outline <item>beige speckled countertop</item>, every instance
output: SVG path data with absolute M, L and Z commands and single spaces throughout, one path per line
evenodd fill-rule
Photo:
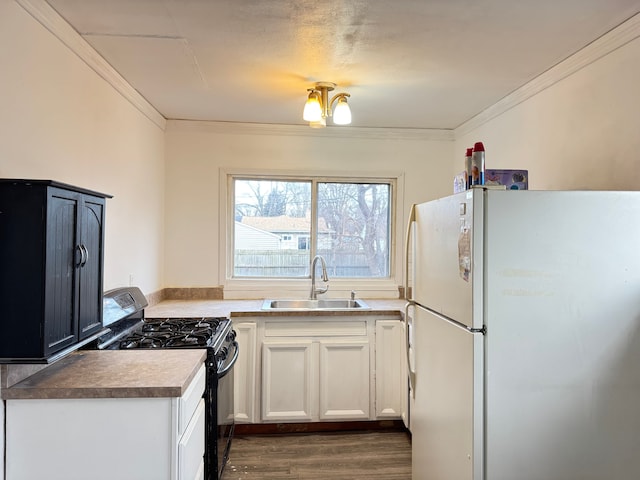
M 12 386 L 1 390 L 2 398 L 7 399 L 100 398 L 147 397 L 180 397 L 205 359 L 206 350 L 162 349 L 158 350 L 126 350 L 100 351 L 84 350 L 75 352 Z M 217 316 L 235 318 L 252 316 L 277 317 L 326 316 L 395 315 L 402 314 L 406 301 L 398 299 L 363 299 L 372 309 L 355 311 L 261 311 L 263 300 L 167 300 L 145 309 L 145 316 L 149 318 L 170 317 L 196 317 Z
M 91 350 L 75 352 L 9 388 L 2 389 L 2 398 L 9 399 L 103 398 L 158 397 L 181 397 L 206 358 L 206 349 L 164 349 L 162 350 L 107 350 L 103 351 Z
M 146 318 L 216 316 L 229 317 L 266 316 L 344 316 L 346 311 L 261 311 L 263 300 L 166 300 L 145 309 Z M 371 310 L 349 311 L 345 315 L 371 315 L 372 313 L 380 315 L 396 315 L 403 312 L 407 300 L 397 299 L 363 299 L 371 308 Z

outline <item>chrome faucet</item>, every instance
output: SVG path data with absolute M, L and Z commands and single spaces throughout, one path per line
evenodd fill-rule
M 327 283 L 329 280 L 327 272 L 326 263 L 323 257 L 317 254 L 313 259 L 311 265 L 311 284 L 310 299 L 313 300 L 317 299 L 317 294 L 323 294 L 327 292 L 329 286 L 327 285 L 323 288 L 316 288 L 316 269 L 318 260 L 321 262 L 322 274 L 321 278 L 323 282 Z

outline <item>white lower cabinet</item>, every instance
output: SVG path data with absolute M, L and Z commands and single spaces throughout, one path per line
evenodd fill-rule
M 400 419 L 407 396 L 404 364 L 402 323 L 399 315 L 372 315 L 354 316 L 297 316 L 241 317 L 233 319 L 240 346 L 240 356 L 235 368 L 235 421 L 251 423 L 336 421 Z
M 204 480 L 205 408 L 203 397 L 206 370 L 202 367 L 182 397 L 126 398 L 23 399 L 6 401 L 6 480 L 31 480 L 36 479 L 69 480 Z

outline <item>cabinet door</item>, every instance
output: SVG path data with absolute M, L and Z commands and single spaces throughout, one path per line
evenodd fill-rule
M 75 343 L 97 332 L 102 326 L 102 282 L 103 254 L 102 250 L 104 213 L 104 199 L 51 187 L 47 215 L 46 308 L 44 327 L 45 337 L 44 354 L 49 355 Z
M 406 357 L 403 333 L 403 323 L 398 320 L 377 320 L 376 325 L 376 350 L 375 354 L 376 370 L 376 418 L 400 418 L 406 410 L 405 406 L 407 401 L 408 389 L 406 378 Z
M 402 331 L 402 341 L 403 345 L 402 350 L 402 363 L 401 386 L 403 399 L 402 402 L 401 417 L 406 428 L 410 430 L 410 412 L 412 408 L 413 397 L 411 389 L 411 383 L 409 379 L 410 372 L 409 369 L 409 353 L 407 350 L 409 347 L 410 324 L 407 322 L 401 321 Z M 409 316 L 409 323 L 411 320 Z
M 79 340 L 83 339 L 98 331 L 102 325 L 102 302 L 103 254 L 102 247 L 104 215 L 104 199 L 85 196 L 80 209 L 80 248 L 84 249 L 84 256 L 79 266 L 78 293 L 79 302 L 78 311 Z
M 250 423 L 254 423 L 256 419 L 255 407 L 258 403 L 256 388 L 256 342 L 257 324 L 254 322 L 244 322 L 242 323 L 234 323 L 234 328 L 237 333 L 237 341 L 239 345 L 239 356 L 234 368 L 234 414 L 236 422 Z
M 320 340 L 320 420 L 357 419 L 368 419 L 370 414 L 370 391 L 369 344 L 367 340 Z
M 313 342 L 309 341 L 300 340 L 287 342 L 267 341 L 263 342 L 262 389 L 262 421 L 281 421 L 285 420 L 308 421 L 312 420 L 314 408 L 312 399 L 317 397 L 317 378 L 314 374 L 317 370 L 317 355 L 313 354 Z
M 48 355 L 73 344 L 77 341 L 77 324 L 76 305 L 77 297 L 75 288 L 76 282 L 77 266 L 80 262 L 80 252 L 77 246 L 77 219 L 79 199 L 79 194 L 58 189 L 51 189 L 47 215 L 47 227 L 45 292 L 46 300 L 45 304 L 44 337 L 44 356 Z

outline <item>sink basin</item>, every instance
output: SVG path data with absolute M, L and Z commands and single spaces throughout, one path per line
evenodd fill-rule
M 266 299 L 262 306 L 262 310 L 277 311 L 282 311 L 337 310 L 370 310 L 370 307 L 363 301 L 358 299 L 354 300 L 348 299 L 328 299 L 312 300 L 308 299 L 292 300 L 278 300 Z

